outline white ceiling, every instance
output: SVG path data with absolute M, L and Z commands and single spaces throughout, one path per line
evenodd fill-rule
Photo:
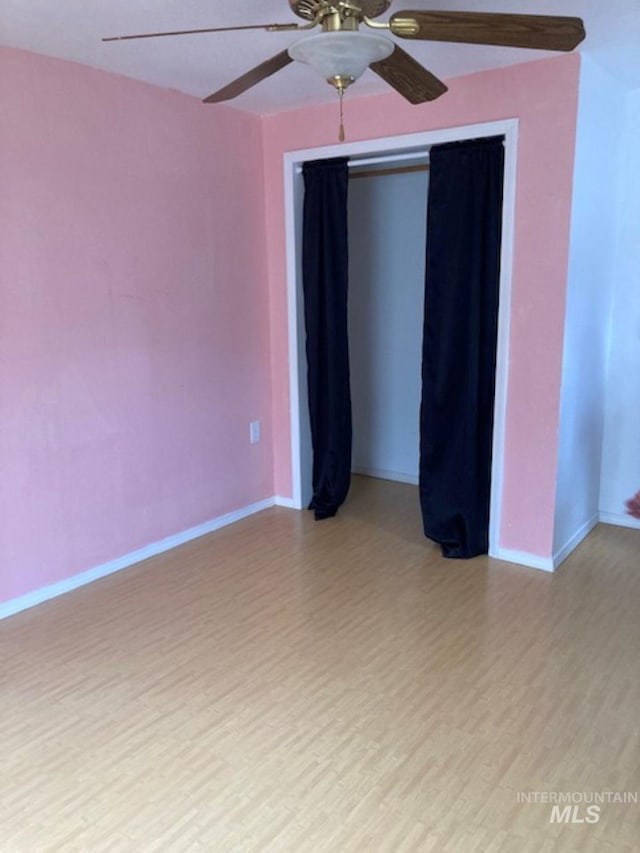
M 71 0 L 0 0 L 0 44 L 16 47 L 77 62 L 203 98 L 307 34 L 254 31 L 186 36 L 138 41 L 101 43 L 101 36 L 154 31 L 279 22 L 302 22 L 291 11 L 286 0 Z M 630 89 L 640 88 L 640 0 L 395 0 L 390 12 L 404 9 L 459 10 L 573 15 L 583 17 L 588 35 L 580 50 L 589 54 Z M 401 46 L 442 79 L 553 55 L 542 51 L 407 41 Z M 262 114 L 333 100 L 336 93 L 309 68 L 295 62 L 232 102 L 236 108 Z M 387 86 L 369 70 L 355 85 L 360 95 L 389 91 Z

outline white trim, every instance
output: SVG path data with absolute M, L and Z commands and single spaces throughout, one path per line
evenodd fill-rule
M 275 496 L 274 501 L 275 506 L 287 508 L 292 509 L 301 509 L 295 505 L 293 499 L 288 497 L 279 496 Z
M 553 558 L 549 557 L 543 557 L 526 552 L 509 549 L 503 549 L 499 548 L 490 556 L 495 559 L 549 572 L 555 571 Z
M 290 396 L 292 499 L 295 508 L 302 508 L 300 360 L 299 355 L 302 332 L 299 314 L 298 278 L 299 274 L 299 249 L 297 211 L 301 196 L 302 179 L 298 169 L 305 161 L 342 156 L 376 157 L 394 154 L 405 157 L 410 153 L 425 153 L 431 146 L 447 142 L 501 135 L 505 137 L 505 162 L 501 268 L 493 442 L 490 528 L 489 533 L 490 555 L 500 558 L 499 544 L 502 516 L 509 349 L 510 317 L 515 219 L 518 119 L 513 118 L 492 122 L 455 127 L 288 152 L 283 155 L 284 173 L 287 291 L 288 297 L 289 371 Z
M 635 529 L 640 529 L 640 521 L 626 514 L 605 512 L 601 511 L 599 514 L 599 520 L 601 523 L 630 528 Z
M 569 555 L 586 537 L 594 528 L 597 524 L 600 516 L 596 513 L 595 515 L 579 528 L 573 536 L 567 541 L 563 547 L 556 551 L 553 557 L 554 568 L 557 568 Z
M 185 543 L 201 537 L 275 505 L 278 499 L 270 497 L 181 532 L 132 552 L 121 557 L 52 584 L 0 604 L 0 620 L 37 605 L 47 600 L 57 597 L 119 571 L 149 558 L 165 552 Z
M 499 547 L 502 515 L 505 457 L 509 362 L 509 352 L 513 266 L 517 170 L 518 121 L 513 119 L 505 133 L 505 151 L 500 276 L 494 405 L 494 422 L 492 444 L 492 459 L 489 528 L 489 556 L 495 556 Z
M 413 475 L 384 469 L 359 467 L 352 467 L 352 473 L 355 474 L 380 479 L 403 483 L 416 486 L 420 484 L 418 475 Z
M 364 140 L 360 141 L 292 151 L 284 154 L 285 173 L 289 169 L 310 160 L 330 158 L 340 156 L 344 157 L 359 156 L 377 156 L 396 151 L 403 155 L 413 150 L 418 153 L 426 154 L 424 148 L 443 143 L 483 137 L 504 135 L 512 131 L 518 122 L 517 118 L 446 128 L 416 133 Z
M 301 448 L 299 369 L 298 310 L 297 306 L 298 298 L 296 287 L 298 275 L 298 257 L 296 246 L 298 242 L 296 230 L 297 214 L 296 198 L 299 193 L 300 179 L 294 168 L 284 168 L 286 241 L 287 246 L 286 261 L 288 315 L 289 372 L 291 455 L 292 503 L 295 508 L 302 509 L 301 460 Z M 297 453 L 292 452 L 295 446 Z

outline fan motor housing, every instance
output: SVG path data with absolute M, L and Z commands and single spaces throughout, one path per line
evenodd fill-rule
M 335 10 L 339 9 L 340 5 L 340 0 L 307 0 L 288 0 L 291 8 L 295 14 L 307 20 L 314 20 L 321 11 L 333 8 Z M 363 17 L 374 18 L 380 16 L 388 9 L 391 4 L 391 0 L 350 0 L 349 7 L 358 7 Z

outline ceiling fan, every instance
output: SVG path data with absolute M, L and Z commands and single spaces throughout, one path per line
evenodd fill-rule
M 391 0 L 288 0 L 291 10 L 306 23 L 255 24 L 107 37 L 102 41 L 115 41 L 243 30 L 261 29 L 272 32 L 309 30 L 320 26 L 321 33 L 303 38 L 204 99 L 204 103 L 216 103 L 233 99 L 294 61 L 301 61 L 314 67 L 340 94 L 369 67 L 410 103 L 417 104 L 434 100 L 447 91 L 446 85 L 386 36 L 380 35 L 384 31 L 404 39 L 480 44 L 570 52 L 586 37 L 582 19 L 573 17 L 493 13 L 404 10 L 394 13 L 386 23 L 375 21 L 391 6 Z M 359 31 L 362 24 L 371 32 Z

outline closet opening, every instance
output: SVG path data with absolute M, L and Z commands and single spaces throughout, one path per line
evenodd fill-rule
M 490 555 L 499 556 L 499 545 L 507 391 L 507 367 L 517 140 L 517 119 L 295 152 L 285 155 L 285 200 L 286 210 L 291 430 L 292 506 L 303 510 L 311 498 L 312 451 L 307 399 L 305 338 L 301 267 L 302 206 L 304 189 L 301 172 L 303 162 L 348 156 L 350 175 L 350 295 L 349 321 L 354 437 L 352 470 L 357 474 L 415 484 L 418 477 L 418 420 L 421 380 L 421 359 L 424 292 L 424 266 L 429 148 L 439 143 L 503 136 L 505 141 L 505 169 L 496 380 L 491 478 Z M 393 215 L 375 211 L 375 197 L 388 194 L 392 204 L 415 205 L 404 235 L 391 233 L 404 228 Z M 389 277 L 408 288 L 406 303 L 393 303 L 393 287 L 389 288 Z M 401 259 L 384 254 L 385 244 L 391 247 L 398 237 L 405 242 Z M 414 268 L 415 275 L 397 276 L 398 263 Z M 368 220 L 359 235 L 352 222 L 359 217 Z M 405 371 L 402 364 L 413 353 L 414 363 Z M 376 381 L 383 382 L 384 393 L 376 393 Z M 387 278 L 386 290 L 381 287 L 381 278 Z M 403 416 L 413 409 L 413 418 Z M 368 297 L 364 287 L 373 288 Z M 404 379 L 397 379 L 404 369 Z
M 352 470 L 354 474 L 417 485 L 419 476 L 419 426 L 425 273 L 425 251 L 428 181 L 428 157 L 426 153 L 413 160 L 363 164 L 354 160 L 349 172 L 348 218 L 349 250 L 349 303 L 348 307 L 352 411 L 353 425 Z

